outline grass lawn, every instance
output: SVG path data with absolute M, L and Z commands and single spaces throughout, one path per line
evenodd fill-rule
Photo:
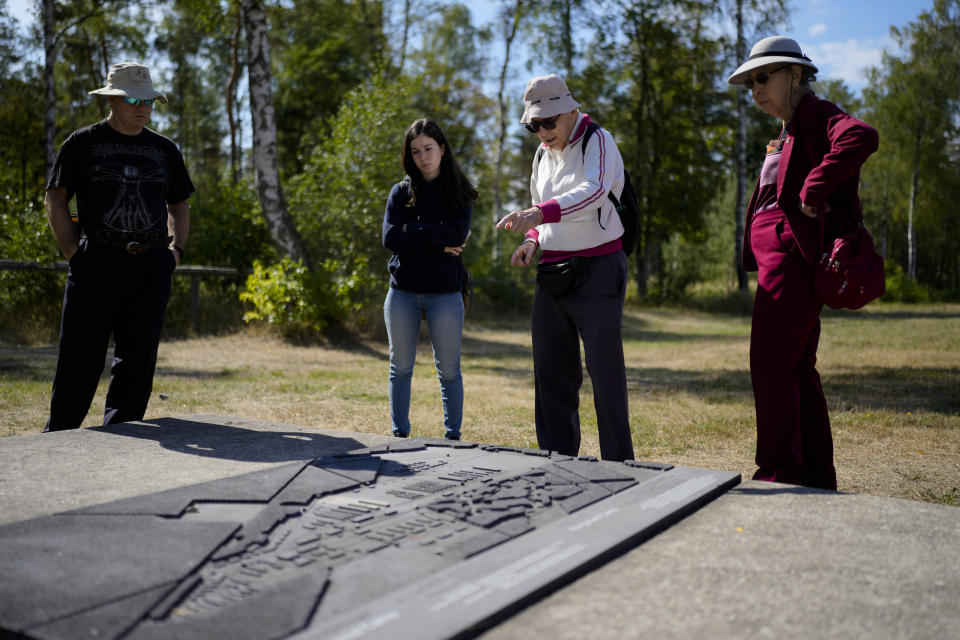
M 960 505 L 960 305 L 872 305 L 858 312 L 825 312 L 818 363 L 830 408 L 840 490 Z M 233 335 L 162 343 L 148 418 L 202 413 L 227 415 L 362 432 L 389 433 L 387 391 L 388 347 L 383 336 L 323 346 L 294 346 L 255 329 Z M 677 310 L 628 308 L 623 323 L 633 437 L 638 459 L 736 471 L 748 479 L 754 470 L 755 422 L 748 364 L 750 318 Z M 533 422 L 533 379 L 527 318 L 483 319 L 469 316 L 464 338 L 465 439 L 535 448 Z M 39 433 L 45 421 L 57 347 L 0 345 L 0 436 Z M 442 436 L 439 392 L 428 341 L 422 340 L 414 378 L 411 416 L 413 435 Z M 584 454 L 599 455 L 590 381 L 586 378 L 581 397 Z M 107 370 L 84 426 L 96 426 L 102 413 Z

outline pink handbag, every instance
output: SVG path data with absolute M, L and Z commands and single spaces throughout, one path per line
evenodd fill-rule
M 830 250 L 823 253 L 814 273 L 815 294 L 818 300 L 834 309 L 858 309 L 883 295 L 885 291 L 884 259 L 876 253 L 873 238 L 861 222 L 854 231 L 842 235 L 835 239 Z

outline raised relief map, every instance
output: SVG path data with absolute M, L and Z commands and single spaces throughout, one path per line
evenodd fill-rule
M 442 638 L 471 637 L 545 594 L 645 540 L 740 482 L 738 474 L 639 462 L 611 463 L 544 452 L 430 439 L 415 439 L 178 489 L 0 526 L 0 630 L 30 638 L 167 639 L 280 639 Z

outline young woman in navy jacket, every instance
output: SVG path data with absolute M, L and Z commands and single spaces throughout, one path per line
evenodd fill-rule
M 430 119 L 418 119 L 405 132 L 402 149 L 402 164 L 408 178 L 392 187 L 387 203 L 382 230 L 382 245 L 394 253 L 389 260 L 390 287 L 384 303 L 384 317 L 390 345 L 389 396 L 393 435 L 406 438 L 410 433 L 409 410 L 412 378 L 421 319 L 427 322 L 440 386 L 446 439 L 460 440 L 463 409 L 463 386 L 460 365 L 460 348 L 465 311 L 461 294 L 466 273 L 460 256 L 470 230 L 472 206 L 478 194 L 461 170 L 439 126 Z

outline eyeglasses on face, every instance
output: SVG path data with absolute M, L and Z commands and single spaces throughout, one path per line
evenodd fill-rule
M 744 83 L 744 87 L 748 90 L 752 90 L 754 84 L 765 85 L 771 76 L 776 73 L 791 66 L 789 63 L 769 72 L 760 72 L 753 78 L 748 78 Z
M 546 130 L 552 130 L 556 128 L 557 121 L 562 113 L 551 118 L 547 118 L 538 120 L 533 120 L 530 122 L 525 124 L 526 129 L 531 132 L 535 133 L 539 131 L 541 127 Z
M 126 103 L 135 106 L 139 106 L 141 103 L 147 106 L 152 106 L 155 99 L 143 99 L 126 96 L 122 98 Z

